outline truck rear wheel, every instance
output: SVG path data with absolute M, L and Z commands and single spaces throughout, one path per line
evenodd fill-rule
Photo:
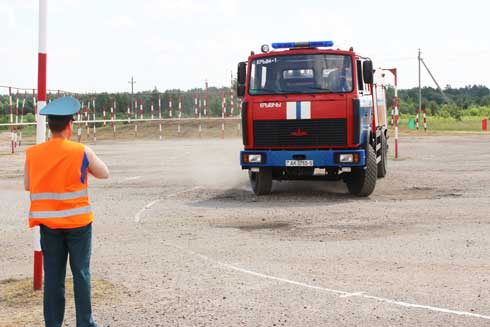
M 272 185 L 272 169 L 268 167 L 263 167 L 259 169 L 259 172 L 253 172 L 249 169 L 249 177 L 251 185 L 253 192 L 257 195 L 266 195 L 271 193 Z
M 353 169 L 350 175 L 346 180 L 347 187 L 350 194 L 355 195 L 361 197 L 367 197 L 374 191 L 376 183 L 377 177 L 377 173 L 376 154 L 372 146 L 368 146 L 366 153 L 366 167 L 359 168 Z
M 386 137 L 383 132 L 380 137 L 380 146 L 381 144 L 380 155 L 381 159 L 380 161 L 377 165 L 377 175 L 380 179 L 381 178 L 385 177 L 387 173 L 388 157 L 388 146 Z

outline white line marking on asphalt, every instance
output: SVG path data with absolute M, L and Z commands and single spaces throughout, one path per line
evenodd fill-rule
M 213 263 L 219 266 L 243 273 L 255 276 L 262 278 L 276 281 L 312 289 L 335 294 L 341 298 L 356 297 L 373 300 L 403 307 L 412 308 L 423 309 L 431 311 L 480 319 L 490 320 L 490 316 L 476 313 L 454 310 L 432 306 L 417 304 L 394 300 L 386 298 L 368 295 L 363 292 L 349 292 L 312 285 L 287 279 L 273 276 L 245 269 L 229 264 L 221 262 L 175 244 L 166 242 L 166 244 L 195 256 L 202 258 L 202 259 Z
M 135 218 L 135 222 L 138 223 L 141 221 L 143 213 L 157 203 L 165 199 L 177 196 L 186 193 L 202 188 L 201 186 L 197 186 L 190 189 L 185 190 L 170 194 L 166 196 L 162 199 L 159 199 L 152 201 L 146 205 L 136 213 Z
M 148 210 L 150 208 L 155 204 L 161 200 L 159 199 L 151 202 L 146 205 L 141 209 L 139 210 L 135 216 L 135 222 L 138 223 L 139 223 L 141 219 L 141 215 L 142 215 L 144 211 Z
M 127 177 L 122 180 L 123 182 L 128 181 L 136 180 L 141 178 L 143 176 L 135 176 L 131 177 Z
M 359 296 L 364 294 L 364 292 L 357 292 L 348 294 L 340 295 L 341 298 L 346 298 L 355 296 Z

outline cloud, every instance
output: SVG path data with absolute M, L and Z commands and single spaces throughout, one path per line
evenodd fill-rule
M 136 25 L 136 21 L 132 17 L 125 15 L 119 15 L 111 18 L 109 22 L 109 26 L 113 28 L 118 30 L 121 29 L 128 29 L 132 28 Z
M 5 22 L 8 29 L 15 29 L 17 26 L 17 17 L 16 12 L 13 6 L 8 6 L 8 4 L 0 4 L 0 21 Z

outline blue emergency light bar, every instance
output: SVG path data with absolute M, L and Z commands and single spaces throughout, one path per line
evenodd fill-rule
M 310 41 L 308 42 L 288 42 L 272 43 L 272 48 L 275 49 L 298 48 L 306 48 L 327 47 L 331 47 L 334 45 L 333 41 Z

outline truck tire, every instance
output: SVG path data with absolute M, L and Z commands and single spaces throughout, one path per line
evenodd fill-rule
M 388 160 L 388 146 L 386 136 L 382 132 L 380 139 L 381 148 L 380 151 L 381 160 L 377 165 L 377 176 L 378 178 L 382 178 L 386 176 L 387 172 Z
M 249 177 L 251 185 L 253 192 L 257 195 L 266 195 L 271 193 L 272 185 L 272 169 L 268 167 L 259 168 L 259 172 L 253 172 L 249 170 Z
M 346 180 L 347 187 L 350 194 L 361 197 L 367 197 L 374 191 L 376 183 L 377 177 L 377 172 L 376 155 L 374 150 L 372 146 L 368 146 L 366 154 L 366 167 L 357 168 L 351 172 L 350 176 Z

